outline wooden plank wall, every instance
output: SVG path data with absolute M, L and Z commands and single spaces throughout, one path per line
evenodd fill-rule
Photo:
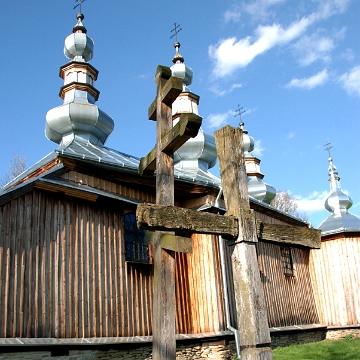
M 0 337 L 50 337 L 59 338 L 151 335 L 152 294 L 153 288 L 152 265 L 125 262 L 122 228 L 123 224 L 122 210 L 109 204 L 98 204 L 35 190 L 0 207 L 0 308 L 2 312 L 0 319 Z M 217 238 L 209 236 L 194 235 L 194 252 L 190 255 L 177 254 L 177 330 L 181 333 L 192 333 L 225 330 L 223 297 Z
M 94 188 L 108 191 L 112 193 L 121 195 L 141 200 L 145 202 L 152 203 L 156 202 L 155 194 L 153 194 L 143 191 L 132 189 L 131 187 L 118 184 L 92 176 L 81 173 L 74 171 L 70 171 L 63 174 L 62 177 L 65 179 L 86 185 L 90 186 Z
M 278 327 L 319 323 L 315 301 L 313 293 L 309 270 L 309 250 L 291 247 L 291 253 L 293 261 L 294 276 L 285 276 L 283 272 L 283 265 L 281 259 L 280 246 L 274 243 L 258 242 L 256 245 L 261 278 L 268 312 L 269 327 Z
M 224 303 L 224 298 L 220 265 L 219 246 L 218 240 L 216 236 L 208 235 L 195 234 L 192 236 L 193 242 L 193 250 L 192 254 L 176 254 L 177 262 L 176 274 L 177 278 L 176 296 L 177 300 L 177 333 L 198 333 L 218 331 L 226 329 L 226 321 Z
M 282 221 L 278 219 L 271 217 L 265 214 L 260 213 L 256 211 L 254 211 L 254 213 L 256 220 L 259 220 L 267 224 L 275 224 L 284 225 L 288 225 L 288 223 L 284 221 Z
M 331 240 L 322 241 L 320 250 L 311 250 L 310 255 L 310 268 L 316 300 L 319 312 L 320 321 L 325 324 L 332 326 L 342 326 L 360 324 L 360 272 L 359 268 L 360 250 L 360 237 L 348 237 Z
M 151 299 L 152 285 L 151 268 L 147 265 L 130 265 L 125 262 L 122 235 L 122 215 L 112 208 L 69 198 L 64 199 L 36 191 L 13 200 L 2 207 L 0 214 L 0 232 L 1 236 L 0 259 L 1 270 L 0 283 L 0 307 L 4 313 L 0 317 L 0 337 L 85 337 L 149 335 L 151 327 Z

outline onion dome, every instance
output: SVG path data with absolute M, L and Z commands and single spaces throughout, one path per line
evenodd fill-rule
M 216 164 L 217 158 L 215 139 L 212 135 L 205 133 L 201 127 L 196 138 L 191 138 L 179 149 L 174 154 L 174 158 L 175 168 L 182 169 L 201 170 L 206 172 Z M 183 91 L 179 95 L 172 105 L 173 123 L 176 124 L 182 113 L 193 113 L 198 115 L 199 96 L 190 92 L 187 86 L 191 84 L 193 75 L 193 70 L 184 64 L 184 59 L 179 52 L 180 42 L 175 42 L 174 46 L 176 50 L 176 54 L 172 60 L 174 64 L 171 68 L 173 78 L 174 77 L 181 78 L 183 82 Z
M 82 22 L 84 15 L 79 12 L 76 16 L 78 20 L 77 24 L 73 27 L 73 34 L 69 35 L 65 40 L 64 51 L 64 55 L 71 60 L 82 61 L 88 61 L 92 59 L 93 53 L 93 49 L 94 43 L 92 39 L 86 35 L 87 31 Z
M 172 76 L 174 77 L 181 78 L 183 82 L 183 91 L 187 91 L 187 92 L 191 91 L 186 87 L 191 84 L 193 75 L 193 71 L 191 68 L 184 64 L 184 59 L 179 52 L 180 44 L 179 42 L 175 42 L 174 44 L 175 50 L 176 48 L 176 53 L 172 61 L 175 65 L 171 66 Z
M 269 205 L 276 195 L 276 189 L 272 186 L 265 183 L 263 179 L 265 175 L 260 172 L 260 160 L 251 154 L 255 147 L 255 143 L 254 138 L 248 135 L 248 131 L 244 127 L 244 123 L 240 122 L 240 127 L 243 132 L 243 148 L 244 152 L 245 164 L 248 180 L 248 191 L 250 196 Z
M 323 235 L 341 232 L 345 232 L 360 231 L 360 218 L 348 212 L 348 209 L 352 206 L 353 202 L 349 196 L 342 191 L 340 183 L 340 179 L 336 166 L 333 165 L 332 159 L 331 157 L 328 158 L 329 164 L 328 172 L 330 185 L 330 194 L 325 201 L 325 209 L 332 214 L 320 224 L 319 228 L 322 232 Z
M 215 141 L 214 136 L 206 133 L 200 127 L 198 134 L 195 138 L 191 138 L 179 149 L 174 153 L 174 158 L 175 168 L 190 169 L 198 168 L 206 172 L 216 164 L 217 156 Z
M 95 81 L 97 80 L 98 70 L 87 62 L 92 58 L 93 52 L 93 40 L 85 34 L 87 31 L 82 22 L 84 15 L 80 13 L 76 15 L 78 22 L 73 29 L 73 34 L 69 35 L 65 40 L 64 53 L 71 61 L 60 68 L 60 76 L 64 81 L 64 85 L 60 90 L 59 96 L 63 99 L 63 104 L 48 111 L 46 117 L 45 130 L 45 134 L 48 139 L 60 144 L 67 144 L 73 141 L 77 137 L 96 145 L 104 145 L 108 137 L 113 130 L 114 126 L 114 120 L 94 104 L 98 100 L 99 92 L 94 86 Z

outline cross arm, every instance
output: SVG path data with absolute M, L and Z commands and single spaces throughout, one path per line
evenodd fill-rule
M 313 229 L 307 227 L 303 227 L 275 224 L 267 224 L 258 220 L 256 221 L 257 235 L 259 240 L 263 239 L 280 243 L 305 246 L 306 247 L 318 249 L 321 243 L 321 230 Z
M 181 114 L 179 122 L 166 134 L 165 134 L 161 140 L 161 144 L 163 144 L 162 151 L 166 153 L 172 153 L 179 149 L 190 137 L 194 137 L 197 135 L 203 119 L 199 116 L 191 113 L 186 114 Z M 156 147 L 154 147 L 146 157 L 141 158 L 138 170 L 140 175 L 143 175 L 145 171 L 151 176 L 156 168 Z
M 159 81 L 160 78 L 167 80 L 160 92 L 160 98 L 163 103 L 167 105 L 171 105 L 182 91 L 183 87 L 181 78 L 171 77 L 171 68 L 159 65 L 156 72 L 155 81 Z M 158 99 L 156 97 L 150 106 L 148 110 L 148 119 L 156 121 L 157 119 L 157 105 Z
M 236 218 L 232 216 L 225 216 L 191 210 L 172 206 L 158 205 L 152 205 L 144 203 L 137 206 L 136 214 L 138 227 L 150 230 L 163 230 L 170 231 L 183 230 L 194 233 L 221 235 L 228 238 L 235 238 L 238 234 L 238 222 Z
M 187 237 L 176 236 L 176 235 L 165 233 L 161 233 L 160 236 L 159 246 L 164 249 L 165 249 L 177 252 L 188 253 L 192 253 L 192 239 Z M 155 246 L 157 245 L 156 240 L 156 232 L 150 231 L 145 232 L 144 242 L 151 245 Z

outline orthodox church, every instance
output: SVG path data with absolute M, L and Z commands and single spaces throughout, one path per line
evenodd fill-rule
M 113 119 L 96 105 L 100 92 L 94 87 L 99 73 L 89 62 L 92 58 L 94 44 L 83 23 L 84 16 L 79 13 L 73 31 L 65 40 L 64 54 L 70 60 L 59 69 L 64 83 L 59 92 L 64 104 L 47 111 L 45 127 L 46 137 L 57 144 L 57 148 L 4 187 L 0 193 L 0 308 L 4 310 L 0 320 L 0 346 L 7 349 L 17 344 L 11 351 L 31 351 L 30 346 L 41 346 L 55 356 L 61 348 L 68 352 L 77 349 L 104 351 L 102 345 L 118 349 L 117 358 L 126 358 L 152 345 L 153 248 L 144 242 L 144 232 L 136 226 L 135 208 L 140 202 L 155 203 L 155 176 L 139 176 L 139 158 L 104 146 L 115 125 Z M 309 338 L 317 331 L 325 332 L 328 326 L 347 326 L 360 324 L 358 290 L 358 260 L 360 253 L 360 219 L 347 212 L 352 201 L 342 192 L 336 170 L 331 161 L 329 170 L 331 191 L 325 207 L 333 213 L 321 225 L 319 230 L 309 228 L 306 222 L 272 207 L 270 203 L 276 193 L 275 188 L 265 183 L 260 168 L 260 160 L 251 154 L 254 149 L 254 141 L 241 122 L 250 206 L 254 212 L 258 231 L 257 256 L 271 334 L 274 345 L 278 335 L 310 333 Z M 176 253 L 176 330 L 179 353 L 190 359 L 220 347 L 224 358 L 231 358 L 239 346 L 234 293 L 229 246 L 220 238 L 214 235 L 192 234 L 193 250 L 191 254 Z M 200 129 L 199 134 L 185 143 L 174 155 L 175 171 L 175 206 L 196 210 L 222 213 L 226 212 L 221 189 L 221 180 L 209 172 L 217 158 L 214 137 Z M 176 42 L 171 75 L 182 79 L 183 90 L 172 106 L 173 122 L 177 122 L 182 113 L 198 114 L 199 96 L 189 90 L 194 73 L 179 52 L 180 43 Z M 265 224 L 275 231 L 266 233 L 262 231 Z M 334 308 L 341 300 L 343 305 L 341 311 Z M 336 286 L 341 276 L 343 291 Z M 340 264 L 335 257 L 348 259 Z M 342 276 L 333 267 L 341 266 Z M 146 350 L 141 358 L 149 358 Z M 335 292 L 339 297 L 330 301 Z

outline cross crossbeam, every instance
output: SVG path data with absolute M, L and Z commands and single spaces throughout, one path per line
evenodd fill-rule
M 160 205 L 152 205 L 144 203 L 138 205 L 136 214 L 138 227 L 150 230 L 166 230 L 171 231 L 184 230 L 190 233 L 195 233 L 221 235 L 227 238 L 236 238 L 238 234 L 238 220 L 232 216 L 224 216 L 177 207 Z
M 192 239 L 188 237 L 177 236 L 165 233 L 160 233 L 160 240 L 159 244 L 161 248 L 172 251 L 177 252 L 188 253 L 192 253 Z M 156 246 L 156 233 L 152 231 L 145 231 L 144 243 Z
M 145 173 L 152 174 L 156 168 L 156 205 L 174 206 L 174 172 L 173 153 L 191 137 L 196 137 L 201 124 L 201 117 L 194 114 L 181 115 L 178 123 L 173 128 L 172 113 L 172 104 L 182 91 L 182 79 L 172 77 L 170 68 L 159 65 L 156 72 L 155 80 L 157 87 L 157 96 L 148 109 L 149 120 L 155 120 L 157 124 L 156 129 L 156 146 L 146 157 L 142 158 L 139 167 L 139 172 L 142 176 Z M 175 319 L 175 251 L 188 253 L 192 251 L 192 242 L 190 238 L 175 236 L 174 232 L 155 231 L 146 233 L 146 241 L 154 246 L 154 285 L 153 308 L 153 360 L 175 360 L 176 356 Z
M 169 131 L 165 134 L 161 140 L 162 146 L 161 151 L 166 153 L 171 154 L 180 148 L 188 139 L 196 136 L 201 125 L 202 119 L 200 116 L 193 114 L 181 114 L 179 122 Z M 156 156 L 157 149 L 156 145 L 146 157 L 141 158 L 139 168 L 139 174 L 143 175 L 146 171 L 147 175 L 152 175 L 156 167 Z

